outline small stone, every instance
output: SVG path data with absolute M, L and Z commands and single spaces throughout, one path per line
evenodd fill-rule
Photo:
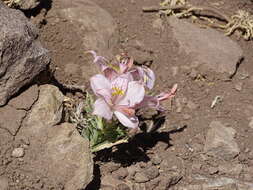
M 221 122 L 217 121 L 212 121 L 209 126 L 209 129 L 206 136 L 206 140 L 204 148 L 204 150 L 207 154 L 211 156 L 218 157 L 225 160 L 230 160 L 236 157 L 240 152 L 240 150 L 234 138 L 236 133 L 235 129 L 234 129 L 230 127 L 225 127 Z
M 241 82 L 236 84 L 235 84 L 234 88 L 238 91 L 241 91 L 242 89 L 243 83 Z
M 135 174 L 135 178 L 134 178 L 137 183 L 144 183 L 149 181 L 148 177 L 143 173 L 141 172 L 139 172 Z
M 20 147 L 19 148 L 15 148 L 12 153 L 12 157 L 18 158 L 23 157 L 25 153 L 24 148 Z
M 122 184 L 117 185 L 116 190 L 131 190 L 129 186 L 124 183 L 120 183 Z
M 189 114 L 183 114 L 183 118 L 184 120 L 188 120 L 192 118 L 191 117 Z
M 250 151 L 248 154 L 248 158 L 252 160 L 253 160 L 253 151 Z
M 243 169 L 243 165 L 241 164 L 234 164 L 230 163 L 226 163 L 224 164 L 219 166 L 219 169 L 220 173 L 230 175 L 236 176 L 238 177 L 241 173 Z
M 123 179 L 127 177 L 128 175 L 128 170 L 127 169 L 122 167 L 123 168 L 120 168 L 112 173 L 112 176 L 117 179 Z
M 208 170 L 210 175 L 213 175 L 218 173 L 220 171 L 215 167 L 210 167 Z
M 253 128 L 253 117 L 250 118 L 249 126 L 252 130 Z
M 172 76 L 175 77 L 178 73 L 179 67 L 175 66 L 173 67 L 171 67 L 172 72 Z
M 177 113 L 181 113 L 183 108 L 183 107 L 179 99 L 177 98 L 175 99 L 176 111 Z
M 3 190 L 8 190 L 9 183 L 8 182 L 8 178 L 3 176 L 0 176 L 0 189 Z
M 139 171 L 139 167 L 138 169 L 137 166 L 133 165 L 128 167 L 127 168 L 128 174 L 131 178 L 132 177 L 137 173 L 135 172 Z
M 202 167 L 202 164 L 198 163 L 194 163 L 193 165 L 192 163 L 192 169 L 194 172 L 195 173 L 199 173 Z
M 159 165 L 162 161 L 162 159 L 163 158 L 159 157 L 156 153 L 152 159 L 152 163 L 155 165 Z
M 188 108 L 192 110 L 196 110 L 198 107 L 199 109 L 199 105 L 198 105 L 191 101 L 188 101 L 187 106 Z
M 197 78 L 198 72 L 194 69 L 192 69 L 189 75 L 192 80 L 195 80 Z
M 154 179 L 159 176 L 159 171 L 157 167 L 156 166 L 152 166 L 150 167 L 144 171 L 145 174 L 148 179 L 150 180 Z

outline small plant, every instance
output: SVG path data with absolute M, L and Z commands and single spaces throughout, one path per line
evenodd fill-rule
M 115 62 L 111 62 L 101 56 L 97 56 L 96 52 L 92 51 L 88 51 L 94 56 L 94 64 L 98 66 L 101 72 L 91 77 L 90 82 L 91 87 L 96 99 L 95 101 L 92 95 L 87 92 L 86 95 L 86 101 L 78 105 L 75 110 L 77 110 L 70 115 L 70 121 L 76 123 L 80 133 L 90 141 L 92 151 L 95 152 L 122 143 L 127 142 L 129 138 L 129 133 L 133 133 L 137 131 L 139 126 L 139 121 L 136 115 L 137 110 L 148 108 L 155 109 L 160 111 L 164 110 L 160 103 L 165 100 L 172 98 L 174 96 L 177 89 L 177 85 L 174 85 L 172 89 L 168 92 L 162 93 L 156 96 L 147 95 L 145 91 L 153 89 L 155 78 L 155 73 L 149 68 L 144 66 L 140 67 L 133 64 L 134 62 L 132 58 L 124 54 L 116 56 Z

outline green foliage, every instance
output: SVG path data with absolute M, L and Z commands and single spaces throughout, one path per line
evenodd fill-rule
M 98 116 L 92 114 L 93 109 L 94 101 L 93 97 L 87 92 L 86 97 L 86 99 L 83 106 L 80 107 L 79 105 L 74 115 L 78 116 L 69 120 L 73 121 L 72 122 L 76 123 L 81 135 L 89 140 L 92 152 L 94 152 L 107 148 L 109 148 L 117 144 L 127 142 L 128 137 L 127 132 L 127 128 L 125 127 L 116 120 L 108 121 Z

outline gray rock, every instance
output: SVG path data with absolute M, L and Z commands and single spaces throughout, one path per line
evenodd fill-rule
M 146 174 L 142 172 L 137 172 L 139 173 L 136 173 L 134 178 L 137 183 L 144 183 L 149 181 L 149 179 L 146 175 Z
M 206 137 L 206 143 L 205 141 L 204 151 L 209 155 L 223 159 L 228 160 L 230 160 L 237 156 L 240 152 L 238 145 L 234 139 L 236 132 L 233 128 L 229 127 L 225 127 L 221 122 L 217 121 L 212 121 L 210 124 Z
M 3 176 L 0 176 L 0 189 L 3 190 L 8 190 L 9 185 L 8 178 Z
M 12 157 L 18 158 L 23 157 L 25 153 L 24 148 L 20 147 L 19 148 L 15 148 L 12 153 Z
M 243 169 L 243 165 L 241 164 L 225 163 L 221 165 L 219 165 L 219 170 L 221 174 L 225 174 L 229 175 L 236 176 L 238 177 L 241 173 Z
M 243 52 L 239 45 L 232 40 L 228 37 L 221 33 L 215 30 L 210 28 L 204 29 L 197 26 L 191 23 L 178 19 L 174 17 L 170 17 L 169 23 L 172 27 L 174 37 L 178 42 L 180 47 L 180 51 L 187 54 L 187 64 L 190 64 L 190 67 L 194 68 L 199 67 L 205 72 L 210 72 L 210 70 L 219 73 L 226 73 L 226 75 L 230 76 L 235 73 L 237 63 L 242 59 Z
M 128 170 L 126 168 L 122 167 L 112 173 L 112 176 L 117 179 L 121 179 L 121 180 L 127 177 L 128 175 Z
M 176 171 L 174 173 L 173 171 L 171 172 L 166 174 L 160 177 L 161 183 L 160 181 L 159 189 L 169 189 L 173 186 L 177 184 L 182 178 L 183 177 L 181 173 L 180 175 L 180 173 Z
M 18 96 L 12 99 L 8 102 L 8 106 L 9 105 L 16 108 L 17 109 L 22 109 L 27 111 L 30 110 L 30 109 L 34 103 L 38 98 L 39 93 L 39 89 L 37 85 L 33 85 L 21 94 Z
M 42 130 L 46 130 L 44 129 L 53 126 L 57 124 L 61 121 L 62 116 L 63 104 L 64 96 L 59 90 L 57 87 L 50 85 L 42 85 L 44 86 L 40 86 L 39 98 L 38 99 L 34 106 L 33 106 L 25 124 L 26 128 L 26 132 L 24 133 L 29 134 L 40 135 L 41 131 Z
M 21 12 L 13 9 L 10 9 L 6 6 L 0 1 L 0 44 L 0 53 L 1 57 L 0 62 L 0 106 L 6 104 L 7 100 L 13 95 L 19 91 L 23 86 L 29 84 L 33 79 L 36 76 L 43 70 L 44 70 L 50 61 L 47 50 L 42 47 L 40 43 L 37 39 L 38 31 L 28 20 Z
M 250 118 L 249 127 L 253 129 L 253 117 Z
M 201 189 L 204 190 L 216 189 L 223 190 L 252 190 L 253 188 L 253 183 L 250 183 L 239 180 L 233 178 L 223 177 L 220 176 L 216 178 L 211 178 L 204 176 L 196 175 L 198 176 L 194 176 L 194 179 L 197 180 L 196 182 Z
M 71 0 L 73 1 L 65 0 L 59 0 L 59 2 L 65 7 L 59 11 L 60 15 L 77 26 L 75 29 L 82 39 L 83 40 L 83 44 L 86 49 L 94 50 L 98 51 L 100 55 L 106 56 L 111 54 L 111 50 L 116 44 L 118 40 L 116 34 L 115 36 L 116 30 L 116 25 L 111 15 L 92 1 L 88 0 Z
M 35 104 L 32 107 L 25 121 L 15 139 L 18 140 L 29 139 L 29 147 L 25 153 L 25 158 L 29 165 L 29 167 L 32 171 L 32 176 L 38 176 L 43 180 L 44 176 L 47 181 L 46 183 L 55 185 L 62 184 L 66 190 L 81 189 L 85 188 L 90 182 L 93 176 L 93 164 L 92 155 L 89 148 L 89 142 L 80 136 L 74 125 L 66 123 L 55 126 L 60 122 L 62 117 L 62 113 L 64 96 L 57 87 L 50 85 L 44 85 L 39 87 L 39 97 Z M 25 165 L 20 168 L 24 167 L 24 172 L 27 165 Z M 24 173 L 24 175 L 31 175 L 28 173 Z
M 159 171 L 157 167 L 156 166 L 152 166 L 144 170 L 144 172 L 147 178 L 150 180 L 154 179 L 159 176 Z
M 37 170 L 39 174 L 41 170 L 47 170 L 48 176 L 49 178 L 54 179 L 55 183 L 63 183 L 66 190 L 80 189 L 84 188 L 89 184 L 93 177 L 93 164 L 92 155 L 89 148 L 89 142 L 80 136 L 74 125 L 66 123 L 48 129 L 48 141 L 44 144 L 40 144 L 41 148 L 36 152 L 38 153 L 37 158 L 38 160 L 33 163 L 35 167 L 38 163 L 44 163 L 40 165 L 47 168 L 43 168 L 37 167 L 36 171 Z
M 21 126 L 22 122 L 26 115 L 26 111 L 22 110 L 17 110 L 17 109 L 12 107 L 8 105 L 7 106 L 1 107 L 0 108 L 0 128 L 5 129 L 11 134 L 14 136 L 18 131 Z

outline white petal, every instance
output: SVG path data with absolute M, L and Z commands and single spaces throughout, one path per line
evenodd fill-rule
M 143 85 L 136 81 L 132 81 L 130 82 L 129 82 L 127 91 L 125 97 L 117 104 L 119 105 L 123 105 L 131 107 L 139 103 L 143 100 L 145 94 L 145 90 L 143 86 Z
M 120 122 L 121 123 L 125 126 L 131 128 L 137 128 L 139 123 L 138 118 L 134 116 L 135 117 L 129 117 L 120 112 L 116 111 L 114 113 Z
M 94 104 L 94 109 L 93 114 L 96 115 L 100 116 L 108 120 L 110 120 L 112 117 L 113 113 L 107 103 L 101 98 L 100 98 L 96 100 Z
M 93 91 L 96 95 L 102 95 L 101 92 L 102 91 L 106 91 L 104 90 L 110 91 L 110 86 L 111 86 L 110 82 L 104 75 L 98 74 L 94 76 L 90 79 L 90 81 L 91 87 Z M 100 90 L 100 94 L 99 92 Z

